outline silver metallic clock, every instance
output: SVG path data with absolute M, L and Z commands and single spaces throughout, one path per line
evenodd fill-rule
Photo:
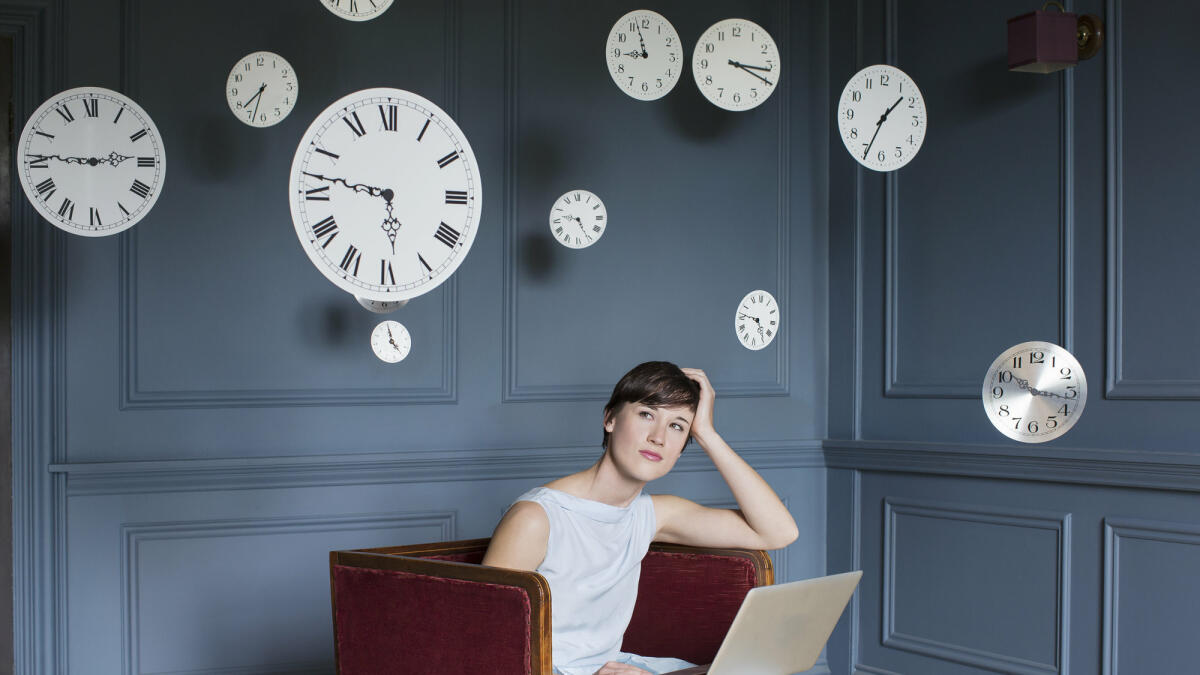
M 1005 436 L 1024 443 L 1040 443 L 1055 439 L 1064 434 L 1076 424 L 1086 404 L 1087 384 L 1083 368 L 1072 354 L 1056 344 L 1038 341 L 1031 341 L 1016 345 L 1002 352 L 989 367 L 983 381 L 982 403 L 989 420 Z
M 227 80 L 226 95 L 231 112 L 242 122 L 254 127 L 269 127 L 281 121 L 294 109 L 299 90 L 298 80 L 293 68 L 282 56 L 266 51 L 258 51 L 245 56 L 234 65 Z
M 579 189 L 569 191 L 558 198 L 552 207 L 549 216 L 549 224 L 552 236 L 562 245 L 576 249 L 585 248 L 597 242 L 605 231 L 607 223 L 607 212 L 605 206 L 598 196 L 586 190 Z

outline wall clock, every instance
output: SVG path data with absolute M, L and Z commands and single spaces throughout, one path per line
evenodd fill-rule
M 914 158 L 921 147 L 927 128 L 927 114 L 924 100 L 915 82 L 903 71 L 888 65 L 874 65 L 859 71 L 846 84 L 839 102 L 837 115 L 840 132 L 847 151 L 862 165 L 876 171 L 890 171 L 903 167 Z
M 383 314 L 389 313 L 398 309 L 406 305 L 408 300 L 392 301 L 378 301 L 365 298 L 359 296 L 355 296 L 356 301 L 363 307 L 374 313 Z
M 377 357 L 381 360 L 388 363 L 395 363 L 401 361 L 409 354 L 411 347 L 411 337 L 405 326 L 395 320 L 385 320 L 378 324 L 372 332 L 371 339 L 372 348 Z
M 464 260 L 476 236 L 482 197 L 479 169 L 467 138 L 449 116 L 426 98 L 400 89 L 378 88 L 354 92 L 333 103 L 318 115 L 298 144 L 290 172 L 289 197 L 292 219 L 298 238 L 310 260 L 328 280 L 352 295 L 378 301 L 396 301 L 412 298 L 432 290 L 449 278 Z
M 1047 342 L 1032 341 L 1016 345 L 1002 352 L 989 367 L 983 381 L 982 402 L 989 419 L 1000 432 L 1012 439 L 1027 443 L 1042 443 L 1061 436 L 1076 423 L 1086 404 L 1087 386 L 1084 371 L 1074 356 L 1058 345 Z
M 713 104 L 730 111 L 740 111 L 752 109 L 763 103 L 774 91 L 779 81 L 781 64 L 776 44 L 768 32 L 753 22 L 742 19 L 726 19 L 715 24 L 702 34 L 694 49 L 692 67 L 694 78 L 700 90 Z
M 282 57 L 271 52 L 259 51 L 247 55 L 234 65 L 227 80 L 226 91 L 227 101 L 232 112 L 240 121 L 254 127 L 269 127 L 281 121 L 293 110 L 298 94 L 298 80 L 290 64 Z
M 682 46 L 677 33 L 669 21 L 658 13 L 648 10 L 635 10 L 621 17 L 610 30 L 606 46 L 606 60 L 609 72 L 619 89 L 635 99 L 646 101 L 656 100 L 671 91 L 678 81 L 682 70 Z
M 752 350 L 761 350 L 770 344 L 778 333 L 780 317 L 778 303 L 768 291 L 756 290 L 747 294 L 740 302 L 735 313 L 734 325 L 735 333 L 743 346 Z
M 352 21 L 365 21 L 378 17 L 391 6 L 393 0 L 321 0 L 322 4 L 337 16 Z
M 553 205 L 549 215 L 549 225 L 553 236 L 562 245 L 576 249 L 585 248 L 598 241 L 605 231 L 607 220 L 607 213 L 605 205 L 596 195 L 586 190 L 571 190 L 559 197 Z
M 147 113 L 132 100 L 117 92 L 97 87 L 82 87 L 61 92 L 41 104 L 27 121 L 18 144 L 16 161 L 21 184 L 28 199 L 41 215 L 60 229 L 83 236 L 103 236 L 118 233 L 132 226 L 146 216 L 159 197 L 165 176 L 165 148 L 157 128 Z

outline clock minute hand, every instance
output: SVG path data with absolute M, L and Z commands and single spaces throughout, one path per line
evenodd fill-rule
M 356 192 L 368 193 L 370 196 L 383 197 L 390 203 L 392 192 L 391 190 L 387 190 L 364 184 L 354 184 L 347 182 L 344 178 L 336 177 L 329 177 L 304 171 L 304 174 L 317 179 L 327 181 L 333 183 L 340 183 Z
M 760 80 L 768 85 L 773 85 L 773 83 L 752 70 L 743 64 L 742 64 L 731 59 L 728 61 L 729 65 L 742 70 L 748 74 Z
M 639 40 L 641 47 L 641 55 L 643 59 L 648 59 L 648 54 L 646 50 L 643 37 L 640 30 L 640 26 L 638 26 L 634 23 L 639 35 Z
M 255 94 L 242 104 L 243 109 L 244 108 L 249 105 L 250 102 L 260 97 L 267 85 L 265 81 L 259 88 Z

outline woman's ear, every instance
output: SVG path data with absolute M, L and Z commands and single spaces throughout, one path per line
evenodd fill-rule
M 611 433 L 614 427 L 613 411 L 605 409 L 604 414 L 604 423 L 603 427 L 605 431 Z

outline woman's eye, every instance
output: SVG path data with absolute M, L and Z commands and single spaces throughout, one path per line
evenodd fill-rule
M 642 411 L 639 413 L 642 417 L 646 418 L 650 418 L 653 416 L 647 411 Z
M 677 424 L 672 424 L 673 428 L 679 431 L 682 431 L 683 429 L 681 425 Z

